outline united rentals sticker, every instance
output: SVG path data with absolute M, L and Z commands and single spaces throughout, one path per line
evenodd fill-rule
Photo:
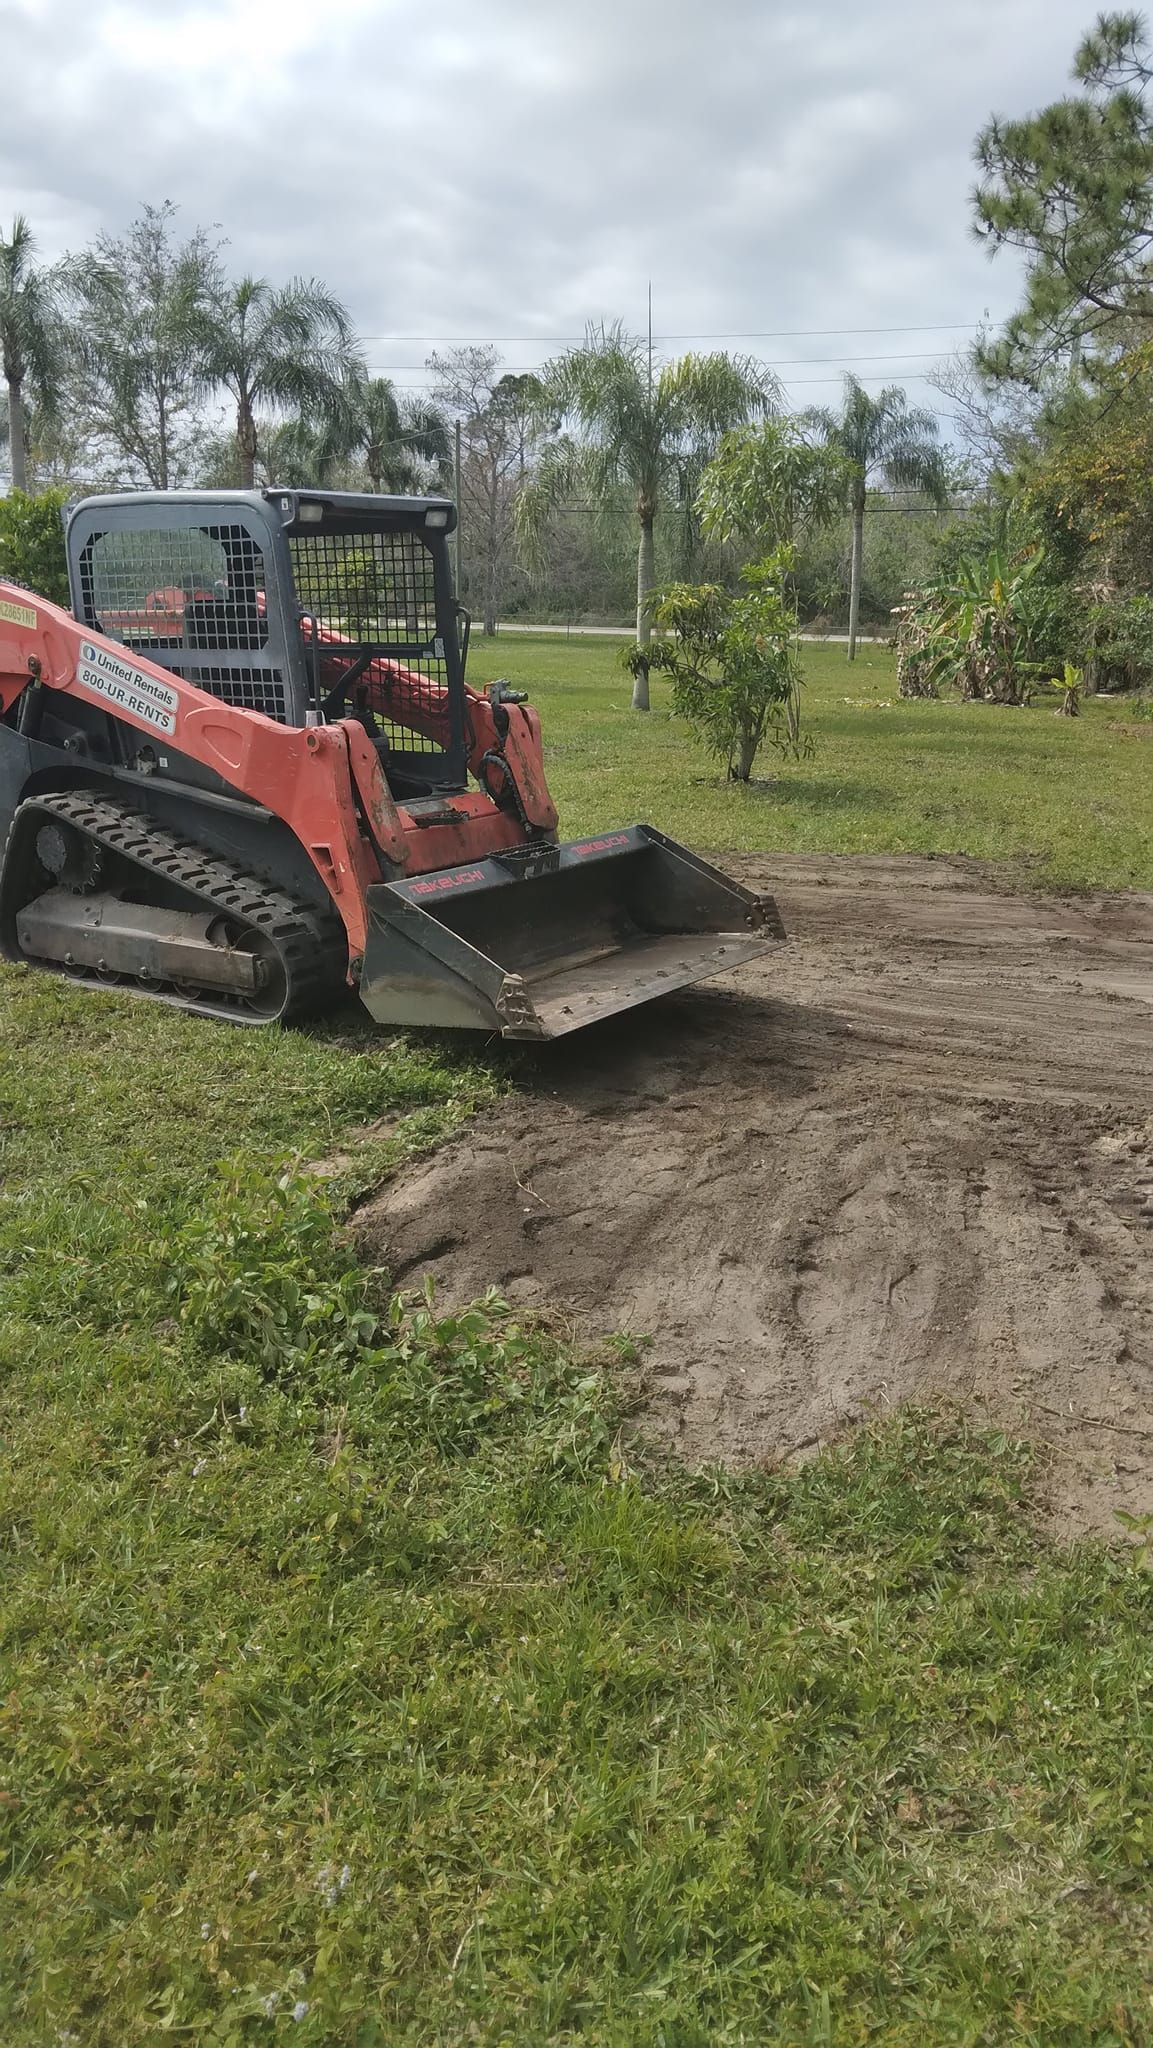
M 86 688 L 100 695 L 116 707 L 170 735 L 176 731 L 176 716 L 180 700 L 176 690 L 123 661 L 109 651 L 82 641 L 76 679 Z
M 5 600 L 0 602 L 0 620 L 28 629 L 35 630 L 38 623 L 37 614 L 33 607 Z

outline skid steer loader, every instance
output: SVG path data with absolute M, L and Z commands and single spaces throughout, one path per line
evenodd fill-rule
M 638 824 L 562 845 L 543 770 L 539 718 L 516 691 L 466 687 L 467 616 L 453 598 L 448 545 L 456 514 L 449 501 L 295 490 L 109 495 L 82 500 L 65 514 L 71 613 L 17 586 L 0 584 L 0 947 L 8 958 L 237 1022 L 275 1021 L 326 1007 L 350 985 L 381 1024 L 475 1028 L 517 1039 L 549 1039 L 750 959 L 783 935 L 776 910 L 652 828 Z

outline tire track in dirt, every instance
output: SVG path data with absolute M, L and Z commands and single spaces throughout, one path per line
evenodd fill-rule
M 943 1399 L 1051 1443 L 1053 1517 L 1061 1530 L 1115 1529 L 1114 1509 L 1153 1510 L 1153 897 L 1053 898 L 996 894 L 977 870 L 953 861 L 762 858 L 727 865 L 778 896 L 792 943 L 760 963 L 524 1058 L 522 1092 L 385 1187 L 356 1217 L 361 1247 L 409 1284 L 430 1271 L 449 1304 L 496 1284 L 519 1303 L 563 1305 L 587 1331 L 645 1334 L 646 1421 L 687 1460 L 744 1463 L 803 1455 L 882 1407 Z

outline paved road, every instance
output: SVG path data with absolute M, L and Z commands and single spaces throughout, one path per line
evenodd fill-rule
M 530 634 L 553 635 L 568 637 L 580 636 L 625 639 L 632 638 L 632 628 L 628 626 L 533 624 L 518 622 L 501 622 L 497 634 Z M 819 644 L 848 644 L 848 634 L 820 634 L 800 633 L 799 638 Z M 887 639 L 864 635 L 858 635 L 858 645 L 885 646 Z M 484 636 L 477 632 L 478 639 Z

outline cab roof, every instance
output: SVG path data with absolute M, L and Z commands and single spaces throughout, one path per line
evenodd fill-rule
M 214 510 L 245 507 L 278 514 L 285 528 L 296 533 L 323 527 L 362 530 L 378 525 L 395 529 L 432 527 L 444 532 L 453 532 L 457 523 L 456 506 L 447 498 L 330 491 L 288 487 L 249 491 L 227 490 L 149 491 L 100 494 L 74 501 L 66 508 L 69 519 L 77 513 L 163 507 L 170 512 L 179 508 Z

